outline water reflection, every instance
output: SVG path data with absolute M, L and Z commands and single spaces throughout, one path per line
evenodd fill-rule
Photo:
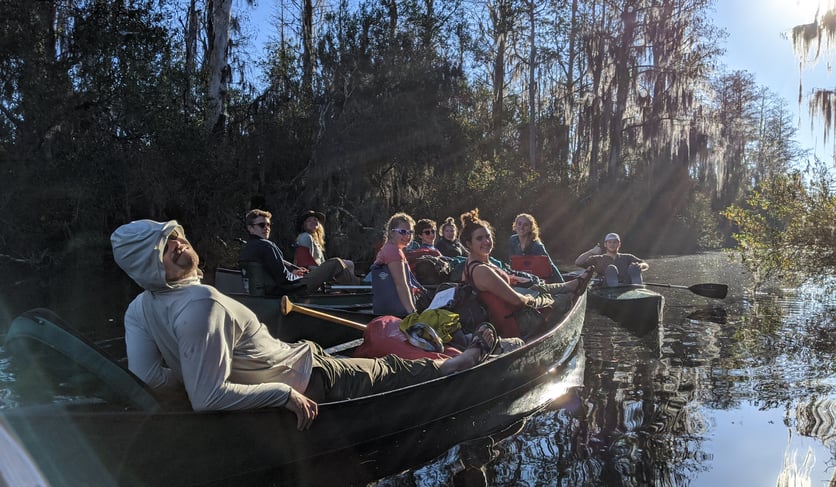
M 694 322 L 706 321 L 718 324 L 726 324 L 727 311 L 724 308 L 716 306 L 706 306 L 708 307 L 699 308 L 687 314 L 688 319 Z
M 565 407 L 556 406 L 530 417 L 520 432 L 494 444 L 490 461 L 472 478 L 476 483 L 458 485 L 665 486 L 768 485 L 836 485 L 836 327 L 834 323 L 836 300 L 814 284 L 753 297 L 746 294 L 745 272 L 718 254 L 652 260 L 653 282 L 683 283 L 673 276 L 690 276 L 688 282 L 729 282 L 731 295 L 724 301 L 711 300 L 680 291 L 666 291 L 666 319 L 658 334 L 638 338 L 602 316 L 590 312 L 583 332 L 586 361 L 584 384 Z M 377 485 L 414 485 L 403 481 L 408 478 L 416 485 L 440 485 L 441 473 L 450 470 L 450 458 L 462 455 L 452 451 L 432 463 L 380 481 Z
M 376 486 L 494 485 L 639 486 L 795 485 L 836 485 L 836 302 L 836 298 L 819 285 L 802 285 L 798 290 L 777 288 L 756 296 L 747 294 L 748 277 L 742 268 L 730 263 L 722 253 L 652 259 L 648 281 L 688 285 L 703 282 L 729 283 L 729 296 L 721 301 L 697 296 L 685 290 L 664 290 L 666 301 L 665 322 L 656 332 L 639 338 L 606 318 L 589 311 L 584 330 L 584 375 L 569 392 L 541 390 L 540 402 L 560 398 L 500 435 L 462 442 L 427 463 L 410 452 L 398 469 L 369 467 L 376 464 L 365 458 L 364 464 Z M 7 365 L 0 354 L 0 405 L 13 398 L 3 382 L 9 380 Z M 382 446 L 382 457 L 395 446 Z M 378 478 L 403 469 L 400 474 Z M 276 484 L 267 481 L 250 485 Z

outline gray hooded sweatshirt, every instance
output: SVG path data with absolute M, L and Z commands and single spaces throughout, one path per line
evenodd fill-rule
M 185 239 L 182 227 L 175 220 L 165 223 L 141 219 L 120 227 L 110 235 L 115 261 L 144 291 L 131 302 L 125 314 L 125 332 L 129 369 L 152 388 L 159 389 L 185 387 L 194 410 L 245 409 L 285 405 L 292 389 L 304 394 L 310 377 L 313 360 L 311 346 L 305 343 L 288 344 L 275 339 L 252 311 L 210 286 L 201 285 L 198 276 L 171 283 L 166 283 L 163 256 L 168 237 L 174 232 Z

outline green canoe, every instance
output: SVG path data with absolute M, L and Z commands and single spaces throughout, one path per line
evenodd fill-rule
M 663 319 L 664 297 L 658 293 L 639 285 L 623 285 L 616 287 L 591 287 L 588 291 L 588 300 L 590 307 L 615 321 L 638 336 L 642 336 L 655 329 Z

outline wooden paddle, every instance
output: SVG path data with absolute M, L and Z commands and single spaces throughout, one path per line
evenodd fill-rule
M 366 326 L 364 324 L 312 309 L 292 303 L 287 296 L 283 296 L 281 300 L 281 311 L 283 315 L 287 315 L 291 312 L 295 311 L 304 314 L 354 328 L 360 330 L 365 330 Z
M 695 284 L 690 286 L 667 284 L 645 282 L 642 284 L 649 286 L 653 286 L 682 289 L 686 289 L 696 294 L 706 297 L 719 299 L 723 299 L 727 296 L 728 286 L 724 284 L 708 283 Z

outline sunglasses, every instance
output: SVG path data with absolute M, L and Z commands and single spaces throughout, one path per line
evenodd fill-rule
M 391 230 L 403 236 L 410 235 L 414 234 L 413 230 L 402 229 L 400 228 L 396 228 Z
M 253 223 L 250 225 L 259 227 L 263 229 L 265 228 L 269 228 L 271 227 L 271 223 L 269 222 L 260 222 L 256 223 Z
M 422 234 L 428 235 L 433 234 L 433 236 L 436 232 L 436 231 L 431 229 L 427 229 L 427 230 L 422 231 Z

